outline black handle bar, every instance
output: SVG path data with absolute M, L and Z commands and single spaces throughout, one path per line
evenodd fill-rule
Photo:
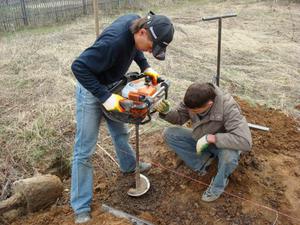
M 203 17 L 202 19 L 203 21 L 207 21 L 226 18 L 232 17 L 236 17 L 238 15 L 234 13 L 230 13 L 232 14 L 228 14 L 220 16 L 215 16 Z

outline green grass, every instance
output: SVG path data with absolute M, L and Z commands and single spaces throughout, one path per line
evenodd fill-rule
M 33 82 L 31 79 L 26 79 L 28 80 L 17 80 L 15 84 L 17 88 L 22 89 L 24 89 L 32 86 Z
M 11 14 L 14 14 L 15 12 L 15 11 L 12 7 L 6 6 L 1 5 L 0 10 L 1 19 L 2 18 L 11 18 Z M 20 14 L 21 16 L 21 12 L 20 10 Z
M 14 36 L 26 35 L 30 34 L 31 35 L 39 35 L 50 34 L 54 32 L 59 32 L 63 30 L 69 25 L 67 24 L 59 23 L 61 24 L 56 24 L 40 26 L 29 26 L 20 28 L 16 31 L 1 32 L 0 35 L 3 37 L 10 39 L 16 37 Z

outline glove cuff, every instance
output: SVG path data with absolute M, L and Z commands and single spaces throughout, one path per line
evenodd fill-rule
M 109 111 L 110 110 L 111 110 L 115 108 L 116 101 L 117 99 L 116 100 L 116 96 L 117 95 L 113 94 L 103 103 L 103 105 L 105 108 L 105 109 Z
M 167 111 L 163 112 L 158 112 L 163 115 L 166 115 L 172 110 L 168 109 Z
M 153 69 L 150 67 L 146 68 L 143 72 L 143 73 L 152 72 L 153 72 Z

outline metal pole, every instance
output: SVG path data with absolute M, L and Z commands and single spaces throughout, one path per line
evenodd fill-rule
M 98 10 L 99 12 L 98 7 L 98 0 L 93 0 L 94 15 L 95 19 L 95 25 L 96 39 L 99 35 L 99 23 Z
M 238 15 L 234 13 L 233 14 L 229 14 L 221 16 L 203 17 L 202 19 L 203 21 L 218 20 L 218 44 L 217 63 L 217 72 L 216 76 L 214 80 L 217 86 L 219 86 L 220 74 L 221 53 L 221 42 L 222 24 L 222 19 L 225 18 L 235 17 Z M 248 123 L 248 126 L 251 128 L 257 129 L 265 131 L 269 131 L 270 129 L 267 127 L 262 126 L 254 124 Z
M 115 216 L 119 218 L 124 218 L 129 220 L 132 224 L 141 225 L 153 225 L 153 224 L 145 220 L 144 220 L 132 215 L 120 210 L 118 210 L 109 206 L 105 204 L 102 204 L 102 207 L 103 211 L 110 213 Z
M 221 41 L 222 25 L 222 19 L 221 17 L 218 21 L 218 48 L 217 65 L 217 72 L 216 81 L 216 85 L 219 86 L 220 74 L 220 69 L 221 53 Z
M 135 125 L 136 142 L 136 168 L 135 172 L 136 182 L 136 188 L 139 188 L 140 186 L 140 176 L 139 159 L 139 125 L 137 122 Z
M 203 21 L 218 20 L 218 44 L 217 61 L 217 73 L 215 78 L 215 82 L 218 87 L 219 85 L 220 76 L 220 72 L 221 54 L 221 42 L 222 24 L 222 19 L 225 18 L 235 17 L 238 15 L 236 14 L 228 14 L 226 15 L 221 16 L 203 17 L 202 19 Z
M 268 131 L 271 129 L 268 127 L 263 126 L 255 124 L 249 123 L 248 124 L 249 128 L 260 129 L 258 130 Z

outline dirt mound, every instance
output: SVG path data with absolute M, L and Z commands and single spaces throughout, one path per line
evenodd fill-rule
M 149 192 L 140 198 L 132 198 L 126 194 L 129 188 L 134 185 L 134 176 L 118 174 L 110 179 L 99 176 L 95 178 L 96 185 L 93 206 L 93 221 L 89 224 L 127 224 L 124 220 L 120 220 L 102 212 L 100 206 L 104 203 L 115 208 L 137 216 L 156 224 L 166 225 L 185 224 L 268 224 L 275 223 L 279 224 L 299 224 L 300 202 L 300 193 L 299 189 L 300 179 L 300 134 L 297 123 L 291 118 L 277 110 L 266 108 L 249 106 L 246 102 L 239 100 L 243 110 L 249 122 L 270 127 L 270 132 L 252 130 L 254 144 L 251 152 L 241 156 L 240 165 L 230 178 L 230 182 L 225 194 L 218 200 L 212 203 L 205 203 L 200 200 L 201 194 L 205 190 L 216 170 L 215 163 L 211 168 L 208 175 L 200 176 L 179 162 L 175 154 L 168 150 L 161 137 L 161 132 L 155 132 L 150 135 L 141 135 L 141 147 L 143 151 L 143 159 L 152 161 L 154 168 L 147 175 L 151 183 L 151 188 Z M 66 192 L 64 197 L 57 206 L 48 211 L 31 215 L 13 223 L 14 225 L 25 224 L 43 225 L 48 224 L 72 224 L 73 219 L 71 210 L 68 205 L 68 193 Z

